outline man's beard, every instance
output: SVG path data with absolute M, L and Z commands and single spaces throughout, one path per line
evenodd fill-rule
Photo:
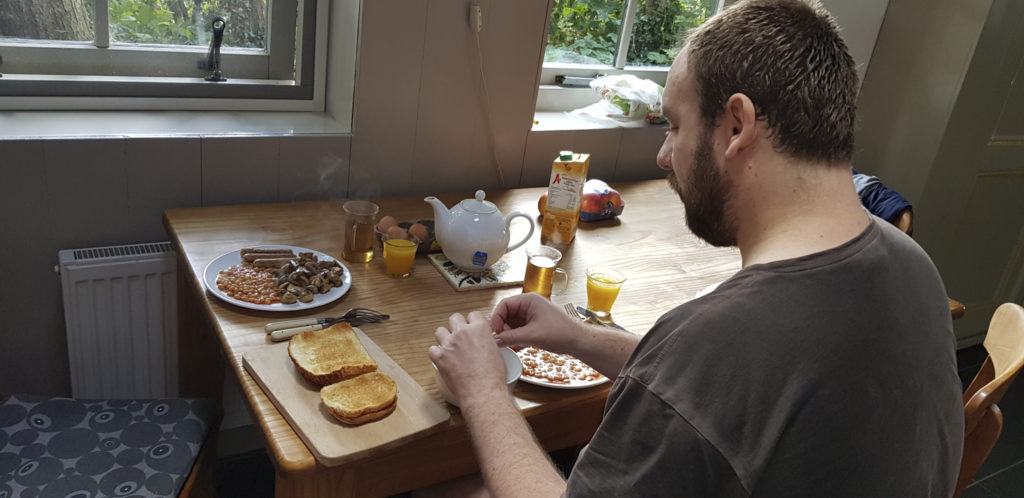
M 732 193 L 731 184 L 720 172 L 714 159 L 711 132 L 706 132 L 702 137 L 695 151 L 688 177 L 684 185 L 680 185 L 673 171 L 669 173 L 667 178 L 670 185 L 677 193 L 684 205 L 687 225 L 695 235 L 716 247 L 736 246 L 736 231 L 735 220 L 729 215 L 727 206 Z

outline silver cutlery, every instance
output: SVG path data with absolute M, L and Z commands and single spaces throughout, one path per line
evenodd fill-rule
M 620 326 L 613 321 L 610 315 L 606 318 L 601 318 L 585 307 L 579 306 L 573 306 L 575 312 L 575 316 L 583 317 L 583 319 L 588 320 L 601 325 L 618 329 L 624 331 L 628 330 Z M 572 303 L 566 305 L 566 309 L 568 310 Z
M 334 318 L 311 318 L 269 323 L 264 328 L 272 341 L 282 341 L 302 332 L 320 330 L 340 322 L 347 322 L 353 326 L 357 326 L 369 323 L 377 323 L 388 319 L 389 315 L 367 308 L 352 308 L 342 315 Z
M 571 303 L 566 303 L 564 306 L 565 311 L 570 317 L 575 319 L 579 321 L 586 321 L 587 317 L 584 316 L 577 310 L 575 305 Z

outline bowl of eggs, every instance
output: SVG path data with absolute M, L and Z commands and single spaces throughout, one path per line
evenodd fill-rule
M 420 241 L 417 252 L 421 254 L 441 249 L 435 240 L 434 219 L 425 219 L 414 221 L 397 221 L 393 216 L 383 216 L 375 227 L 375 234 L 378 242 L 383 243 L 385 234 L 388 238 L 412 239 L 414 238 Z

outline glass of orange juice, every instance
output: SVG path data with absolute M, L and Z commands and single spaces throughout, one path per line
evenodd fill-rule
M 610 317 L 610 310 L 626 278 L 620 271 L 607 267 L 595 266 L 586 269 L 588 302 L 587 309 L 600 318 Z
M 387 238 L 383 242 L 383 256 L 385 261 L 386 271 L 389 275 L 400 277 L 408 277 L 411 273 L 412 268 L 418 245 L 418 240 L 409 240 L 397 238 Z

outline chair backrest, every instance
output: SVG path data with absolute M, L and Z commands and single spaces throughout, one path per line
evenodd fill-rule
M 965 426 L 964 452 L 955 496 L 962 494 L 998 440 L 1002 426 L 1002 415 L 997 405 L 1024 364 L 1024 307 L 1013 303 L 1005 303 L 998 307 L 992 318 L 984 344 L 988 356 L 978 373 L 964 394 Z

